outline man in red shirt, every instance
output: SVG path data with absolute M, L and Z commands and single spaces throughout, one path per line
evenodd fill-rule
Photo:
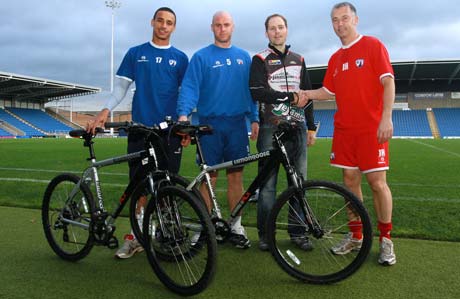
M 376 212 L 380 234 L 380 252 L 378 262 L 383 265 L 392 265 L 396 263 L 393 243 L 390 236 L 390 232 L 392 228 L 392 195 L 386 181 L 386 172 L 389 168 L 389 161 L 388 140 L 393 136 L 392 111 L 395 95 L 394 75 L 386 47 L 377 39 L 370 36 L 363 36 L 357 32 L 358 17 L 354 6 L 346 1 L 335 5 L 332 10 L 331 17 L 334 30 L 341 41 L 342 47 L 330 57 L 322 88 L 300 92 L 300 106 L 309 99 L 322 100 L 336 98 L 337 111 L 334 117 L 334 134 L 330 162 L 332 166 L 342 168 L 344 184 L 354 193 L 362 199 L 361 180 L 364 173 L 373 194 L 374 207 Z M 362 240 L 362 226 L 360 220 L 350 217 L 349 225 L 350 231 L 341 243 L 330 248 L 334 253 L 340 255 L 346 254 L 361 246 Z

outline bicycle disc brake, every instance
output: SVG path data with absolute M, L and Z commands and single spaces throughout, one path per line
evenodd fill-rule
M 228 237 L 229 237 L 230 233 L 231 230 L 229 225 L 225 220 L 217 218 L 213 218 L 212 221 L 213 224 L 215 228 L 215 233 L 217 242 L 221 243 L 225 242 Z

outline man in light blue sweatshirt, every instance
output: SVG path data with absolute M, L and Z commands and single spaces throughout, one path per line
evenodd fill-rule
M 213 134 L 203 136 L 201 139 L 204 155 L 208 165 L 212 165 L 245 157 L 249 154 L 249 142 L 247 134 L 246 117 L 251 121 L 251 139 L 256 140 L 258 133 L 258 114 L 257 103 L 252 99 L 249 89 L 249 77 L 251 58 L 246 51 L 232 45 L 231 41 L 234 25 L 231 15 L 227 12 L 219 11 L 213 15 L 211 27 L 214 34 L 214 43 L 198 51 L 193 55 L 184 77 L 177 105 L 177 114 L 180 120 L 186 120 L 196 106 L 200 124 L 208 124 L 214 126 Z M 230 211 L 235 207 L 243 192 L 243 167 L 227 169 L 227 178 L 228 184 L 227 197 Z M 250 242 L 241 223 L 241 216 L 238 216 L 231 225 L 231 233 L 230 241 L 238 248 L 250 248 Z M 202 193 L 208 207 L 212 207 L 209 196 L 202 185 Z M 215 186 L 218 173 L 211 173 L 211 185 Z

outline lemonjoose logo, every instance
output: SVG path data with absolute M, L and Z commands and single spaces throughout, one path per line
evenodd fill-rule
M 284 116 L 288 115 L 289 111 L 288 106 L 284 104 L 273 105 L 272 113 L 277 116 Z

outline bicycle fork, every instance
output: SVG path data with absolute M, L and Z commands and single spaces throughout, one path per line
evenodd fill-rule
M 308 231 L 317 239 L 321 238 L 324 234 L 324 231 L 315 216 L 313 212 L 308 203 L 307 192 L 303 188 L 303 176 L 297 174 L 294 168 L 290 163 L 288 157 L 285 146 L 282 144 L 280 144 L 280 148 L 283 153 L 285 158 L 283 163 L 288 177 L 295 189 L 295 195 L 294 197 L 296 200 L 304 217 L 300 217 L 303 215 L 298 215 L 299 219 L 304 219 L 308 227 Z

